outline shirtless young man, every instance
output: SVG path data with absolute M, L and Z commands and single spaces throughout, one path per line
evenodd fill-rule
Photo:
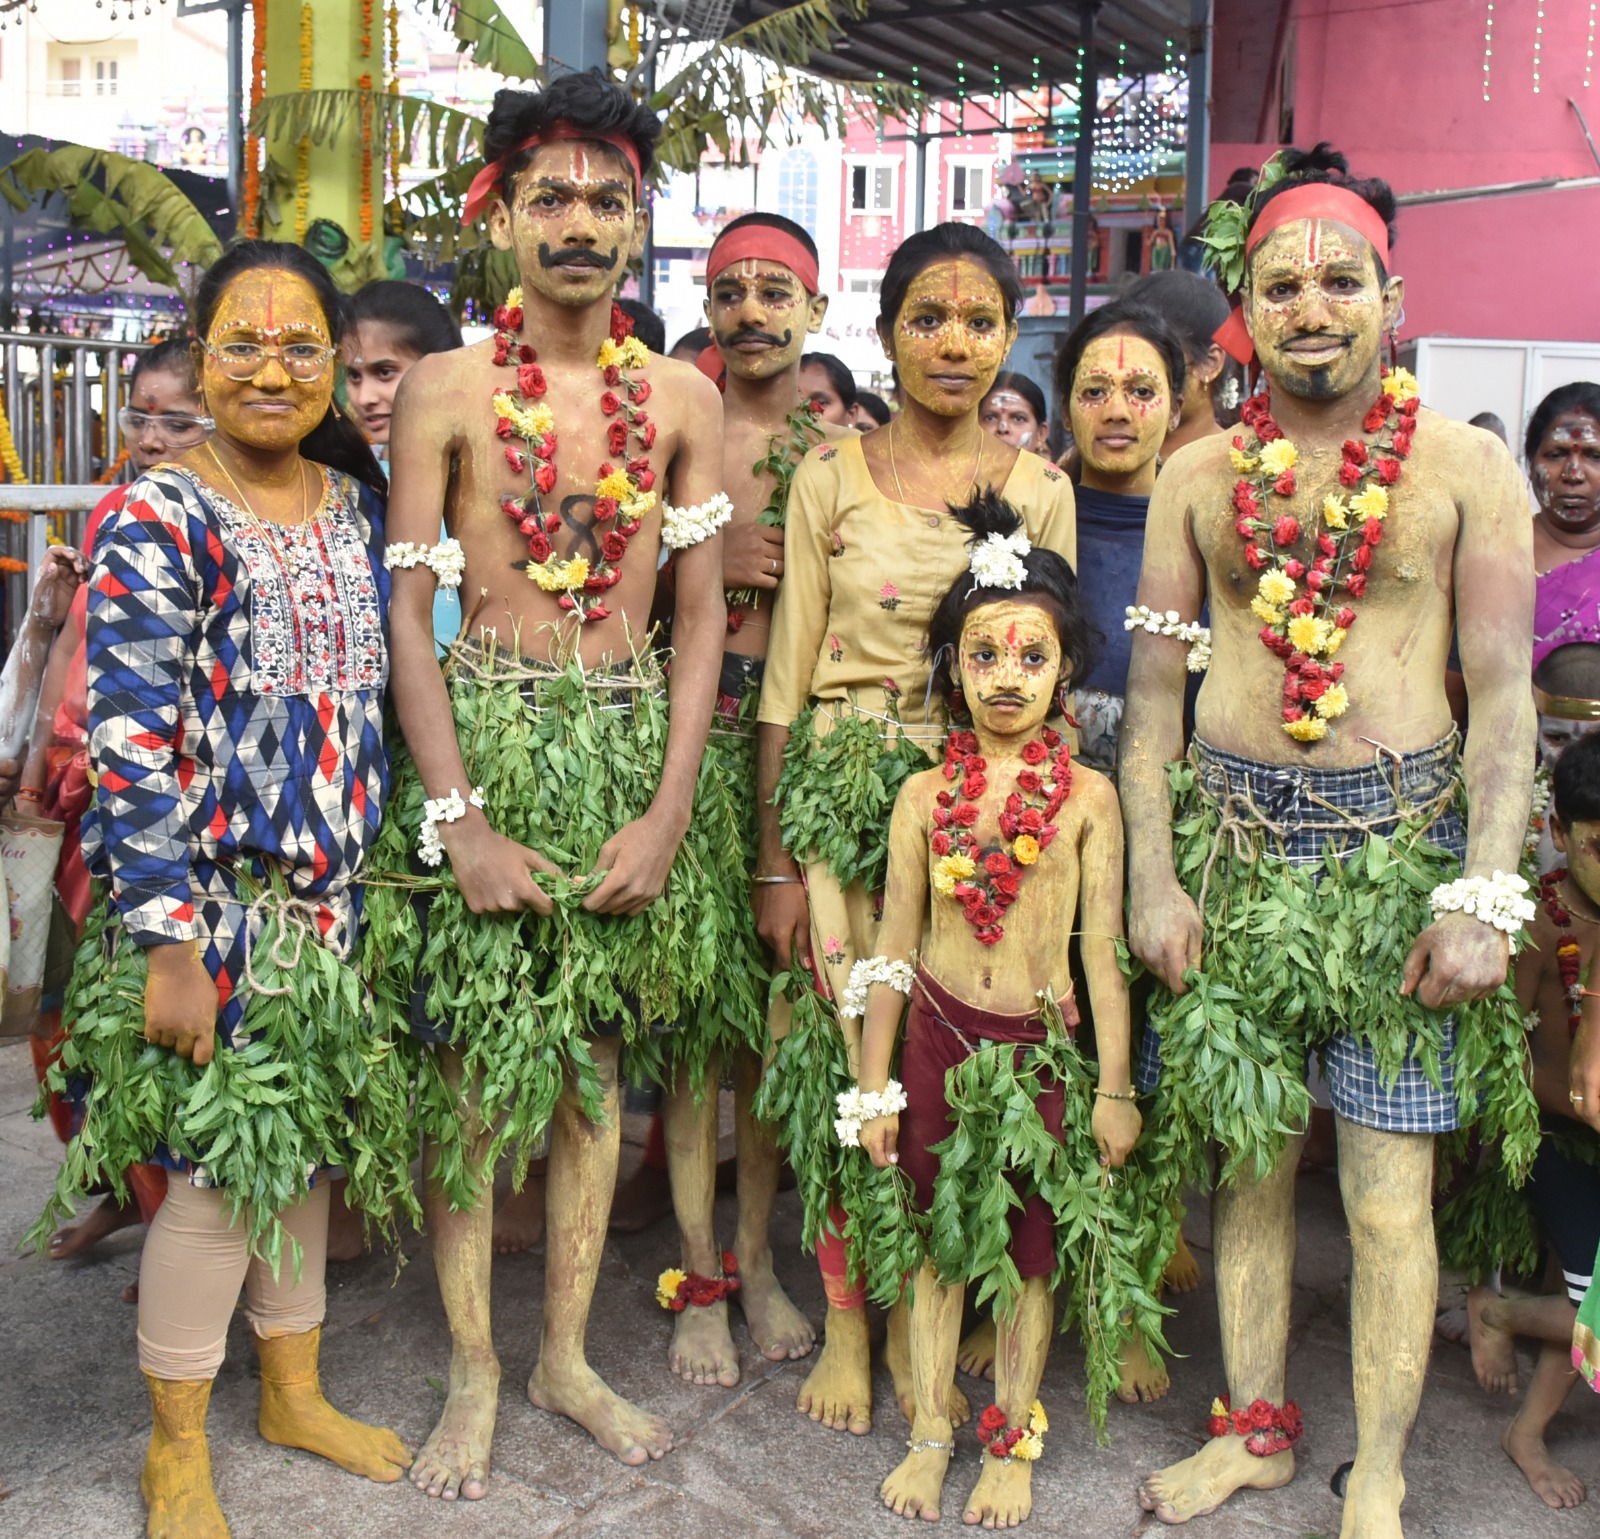
M 1510 455 L 1491 435 L 1417 408 L 1409 375 L 1382 376 L 1381 347 L 1401 308 L 1402 280 L 1388 272 L 1392 193 L 1380 182 L 1347 181 L 1342 156 L 1286 152 L 1287 178 L 1255 205 L 1247 241 L 1242 316 L 1271 388 L 1238 436 L 1204 438 L 1168 462 L 1151 501 L 1139 603 L 1192 620 L 1210 604 L 1212 657 L 1200 701 L 1178 830 L 1166 766 L 1181 757 L 1186 643 L 1146 631 L 1135 636 L 1121 757 L 1121 789 L 1131 857 L 1130 946 L 1174 995 L 1154 1002 L 1166 1072 L 1196 1088 L 1225 1041 L 1248 1033 L 1283 1105 L 1277 1118 L 1247 1095 L 1236 1118 L 1197 1129 L 1223 1141 L 1233 1169 L 1217 1190 L 1214 1210 L 1217 1292 L 1233 1413 L 1215 1407 L 1210 1440 L 1196 1456 L 1146 1479 L 1141 1503 L 1167 1524 L 1210 1513 L 1241 1488 L 1275 1489 L 1292 1479 L 1299 1412 L 1283 1405 L 1294 1248 L 1293 1190 L 1299 1139 L 1282 1133 L 1308 1109 L 1299 1073 L 1308 1045 L 1322 1049 L 1338 1118 L 1341 1186 L 1354 1249 L 1351 1308 L 1358 1449 L 1345 1500 L 1342 1539 L 1399 1539 L 1403 1454 L 1424 1385 L 1437 1288 L 1430 1196 L 1434 1134 L 1458 1125 L 1453 1066 L 1491 1007 L 1462 1012 L 1454 1032 L 1442 1013 L 1494 992 L 1508 972 L 1507 934 L 1460 911 L 1436 919 L 1413 888 L 1400 941 L 1322 916 L 1306 966 L 1267 940 L 1246 957 L 1224 923 L 1235 892 L 1337 905 L 1337 887 L 1308 897 L 1288 869 L 1320 862 L 1326 845 L 1361 854 L 1367 829 L 1390 838 L 1359 861 L 1369 892 L 1397 895 L 1395 851 L 1424 852 L 1422 838 L 1452 851 L 1469 877 L 1516 871 L 1529 805 L 1534 729 L 1528 682 L 1533 573 L 1525 495 Z M 1470 831 L 1455 814 L 1456 754 L 1443 677 L 1455 624 L 1474 724 L 1463 762 Z M 1202 984 L 1237 984 L 1246 1003 L 1230 1013 L 1227 993 L 1189 993 L 1197 970 Z M 1330 1003 L 1320 1017 L 1295 1023 L 1294 992 Z M 1494 882 L 1496 914 L 1515 928 L 1510 883 Z M 1439 1084 L 1423 1067 L 1427 1042 L 1440 1047 Z M 1202 1118 L 1227 1089 L 1205 1088 Z M 1505 1052 L 1519 1067 L 1520 1035 Z
M 466 204 L 469 219 L 486 208 L 493 243 L 516 254 L 522 301 L 498 313 L 498 339 L 419 360 L 401 384 L 391 437 L 394 697 L 413 767 L 399 766 L 393 816 L 441 877 L 426 914 L 433 950 L 425 970 L 415 925 L 394 912 L 372 950 L 379 1001 L 415 989 L 438 1049 L 423 1059 L 419 1117 L 428 1141 L 426 1206 L 453 1348 L 447 1405 L 411 1476 L 429 1495 L 475 1499 L 486 1493 L 499 1373 L 489 1319 L 492 1159 L 510 1140 L 524 1158 L 549 1122 L 548 1254 L 541 1354 L 527 1390 L 533 1405 L 572 1417 L 624 1463 L 640 1465 L 672 1448 L 669 1427 L 610 1391 L 585 1360 L 585 1329 L 604 1242 L 619 1150 L 616 1069 L 621 1039 L 678 1007 L 660 994 L 672 961 L 650 950 L 652 933 L 695 922 L 672 864 L 685 833 L 712 707 L 725 623 L 720 551 L 721 403 L 714 386 L 693 368 L 648 354 L 613 322 L 612 291 L 648 227 L 642 191 L 659 125 L 619 87 L 589 75 L 565 75 L 540 93 L 500 91 L 485 131 L 486 167 Z M 677 613 L 669 708 L 659 700 L 643 648 L 662 541 L 677 546 Z M 440 673 L 430 619 L 435 581 L 458 577 L 463 559 L 468 634 Z M 557 755 L 538 737 L 555 723 L 565 793 L 558 811 L 547 800 Z M 596 959 L 574 985 L 571 956 Z M 547 1072 L 553 1051 L 561 1071 L 558 1101 Z M 632 818 L 593 839 L 596 820 Z M 441 508 L 453 541 L 437 546 Z M 610 959 L 643 958 L 625 974 Z
M 755 720 L 774 601 L 783 566 L 783 522 L 789 478 L 807 451 L 825 438 L 845 436 L 808 410 L 799 385 L 800 357 L 825 316 L 828 298 L 818 293 L 818 256 L 804 228 L 779 216 L 752 212 L 722 229 L 708 254 L 706 312 L 720 362 L 724 394 L 724 485 L 735 510 L 724 536 L 729 619 L 707 768 L 734 789 L 744 815 L 744 859 L 756 882 L 773 881 L 756 871 Z M 768 1017 L 760 1016 L 742 1043 L 722 1045 L 734 1068 L 739 1210 L 737 1239 L 738 1299 L 759 1351 L 771 1361 L 807 1356 L 816 1335 L 773 1274 L 768 1232 L 782 1162 L 772 1130 L 750 1113 L 760 1078 Z M 719 1061 L 706 1062 L 699 1091 L 681 1065 L 664 1109 L 668 1160 L 685 1272 L 708 1275 L 720 1261 L 713 1225 Z M 695 1383 L 731 1386 L 739 1382 L 739 1359 L 729 1331 L 726 1300 L 679 1311 L 668 1361 L 674 1372 Z M 788 1028 L 789 1008 L 781 997 L 770 1009 L 771 1035 L 780 1038 Z M 766 961 L 749 914 L 748 950 L 760 979 Z

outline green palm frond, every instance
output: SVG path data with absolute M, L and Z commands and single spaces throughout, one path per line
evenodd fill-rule
M 543 72 L 532 51 L 514 26 L 508 21 L 496 0 L 428 0 L 431 9 L 450 23 L 460 53 L 469 55 L 473 62 L 506 77 L 523 80 L 539 80 Z M 545 0 L 545 3 L 562 3 L 562 0 Z
M 153 282 L 177 288 L 181 286 L 173 261 L 207 266 L 221 254 L 222 244 L 195 205 L 160 168 L 122 155 L 77 144 L 27 151 L 0 170 L 0 194 L 16 209 L 26 209 L 35 194 L 56 192 L 66 196 L 68 217 L 75 228 L 123 239 L 134 266 Z
M 396 125 L 412 157 L 421 158 L 431 165 L 456 166 L 482 157 L 483 120 L 461 110 L 430 99 L 347 87 L 288 93 L 262 98 L 251 121 L 252 133 L 295 141 L 305 137 L 318 146 L 336 144 L 343 133 L 359 133 L 362 109 L 370 101 L 373 114 L 372 128 L 374 143 L 383 143 Z

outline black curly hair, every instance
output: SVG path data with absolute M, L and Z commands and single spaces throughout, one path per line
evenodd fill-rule
M 605 78 L 598 70 L 561 75 L 536 92 L 504 88 L 496 93 L 484 132 L 484 152 L 487 162 L 503 161 L 499 192 L 502 199 L 509 202 L 516 176 L 530 164 L 534 149 L 518 150 L 525 141 L 562 122 L 598 135 L 619 135 L 630 142 L 638 154 L 642 175 L 648 177 L 661 129 L 660 121 L 622 86 Z
M 1063 654 L 1073 677 L 1084 677 L 1097 661 L 1104 639 L 1093 622 L 1073 568 L 1060 554 L 1035 546 L 1023 560 L 1024 578 L 1020 589 L 988 587 L 979 584 L 968 571 L 961 574 L 940 601 L 929 624 L 927 646 L 934 663 L 934 680 L 948 709 L 958 686 L 959 670 L 956 663 L 962 629 L 968 614 L 983 605 L 1011 599 L 1035 603 L 1048 612 L 1056 626 Z M 968 544 L 974 547 L 989 536 L 1007 536 L 1024 529 L 1024 519 L 1014 506 L 990 488 L 962 506 L 951 506 L 952 515 L 971 532 Z M 948 654 L 950 666 L 939 665 Z
M 1251 228 L 1258 222 L 1264 209 L 1280 194 L 1305 184 L 1326 184 L 1344 187 L 1367 202 L 1386 224 L 1391 251 L 1396 237 L 1397 200 L 1388 182 L 1375 178 L 1354 178 L 1350 176 L 1346 157 L 1325 140 L 1308 151 L 1292 147 L 1280 152 L 1285 175 L 1262 195 L 1252 211 Z M 1388 281 L 1388 271 L 1382 257 L 1374 252 L 1380 284 Z

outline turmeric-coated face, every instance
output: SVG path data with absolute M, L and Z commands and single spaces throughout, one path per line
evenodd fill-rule
M 1048 609 L 1023 599 L 1008 599 L 982 604 L 967 615 L 961 632 L 959 662 L 961 690 L 976 728 L 998 737 L 1028 736 L 1037 731 L 1048 717 L 1062 679 L 1064 661 L 1056 624 Z
M 1074 440 L 1085 464 L 1104 474 L 1127 476 L 1154 462 L 1173 423 L 1176 409 L 1162 356 L 1152 343 L 1140 336 L 1118 332 L 1094 339 L 1085 349 L 1076 369 L 1068 406 Z
M 999 284 L 981 261 L 967 256 L 935 262 L 922 270 L 912 281 L 884 344 L 898 369 L 905 393 L 927 409 L 943 416 L 959 416 L 976 409 L 988 392 L 1016 336 L 1016 323 L 1007 321 L 1004 300 Z
M 809 294 L 803 282 L 789 267 L 774 259 L 750 257 L 730 264 L 717 274 L 705 303 L 705 314 L 728 373 L 750 380 L 767 379 L 790 368 L 804 352 L 807 337 L 819 329 L 827 308 L 827 297 Z

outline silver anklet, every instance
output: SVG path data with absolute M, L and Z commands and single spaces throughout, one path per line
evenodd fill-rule
M 949 1442 L 934 1440 L 914 1440 L 908 1440 L 906 1447 L 914 1454 L 931 1451 L 940 1451 L 953 1452 L 955 1446 L 953 1442 Z

